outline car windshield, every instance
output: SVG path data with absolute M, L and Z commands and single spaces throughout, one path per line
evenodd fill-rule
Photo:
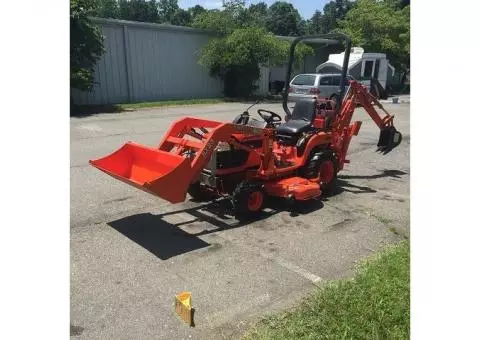
M 316 76 L 314 75 L 298 75 L 297 78 L 296 76 L 292 82 L 292 85 L 307 85 L 312 86 L 314 85 Z
M 341 75 L 333 75 L 333 85 L 335 86 L 339 86 L 340 84 L 341 79 Z M 350 76 L 347 76 L 345 80 L 345 86 L 349 86 L 349 82 L 350 80 L 354 80 L 354 78 Z

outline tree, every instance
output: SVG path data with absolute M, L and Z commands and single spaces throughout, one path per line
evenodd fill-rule
M 191 12 L 188 11 L 180 8 L 175 13 L 171 21 L 172 26 L 173 25 L 182 26 L 187 26 L 191 25 L 192 20 L 192 16 Z
M 160 17 L 160 21 L 163 22 L 171 23 L 175 15 L 179 9 L 178 2 L 178 0 L 160 0 L 158 3 L 158 12 Z
M 224 11 L 214 10 L 210 10 L 199 14 L 196 16 L 192 24 L 193 27 L 203 29 L 209 30 L 216 31 L 223 34 L 228 34 L 232 32 L 236 26 L 234 21 L 230 14 Z
M 335 0 L 335 11 L 337 20 L 340 20 L 344 18 L 350 9 L 354 7 L 354 2 L 350 0 Z
M 200 14 L 206 12 L 206 9 L 199 5 L 196 5 L 196 6 L 189 8 L 188 11 L 190 13 L 192 21 Z
M 397 9 L 401 9 L 405 7 L 410 5 L 410 0 L 386 0 L 391 6 Z
M 117 1 L 118 0 L 98 0 L 97 3 L 96 9 L 94 15 L 99 17 L 106 18 L 113 18 L 115 19 L 120 17 L 119 5 Z
M 338 28 L 338 21 L 344 19 L 349 10 L 353 7 L 354 3 L 348 0 L 334 0 L 326 4 L 323 9 L 322 24 L 324 33 L 327 33 L 337 28 Z
M 241 12 L 245 11 L 245 5 L 246 4 L 245 0 L 222 0 L 222 3 L 225 11 L 227 12 L 234 18 L 238 17 Z
M 248 10 L 252 16 L 257 18 L 260 20 L 265 20 L 268 10 L 268 5 L 264 2 L 258 2 L 260 3 L 252 4 L 250 5 L 248 9 Z
M 255 82 L 259 79 L 260 73 L 259 65 L 280 64 L 286 60 L 290 44 L 288 42 L 280 40 L 263 28 L 257 27 L 235 29 L 229 36 L 222 38 L 212 39 L 202 48 L 201 53 L 200 63 L 209 69 L 210 74 L 224 80 L 225 84 L 225 95 L 229 97 L 247 97 L 256 89 Z M 299 44 L 296 50 L 296 64 L 308 54 L 312 54 L 313 50 L 309 47 L 303 44 Z
M 307 34 L 308 30 L 308 23 L 307 21 L 302 19 L 302 20 L 299 21 L 297 29 L 297 35 L 303 35 Z
M 241 14 L 238 19 L 238 21 L 241 27 L 265 27 L 265 19 L 267 14 L 268 6 L 265 2 L 260 2 L 256 4 L 251 4 L 248 8 L 244 8 L 243 12 Z
M 95 0 L 70 0 L 70 86 L 81 91 L 91 91 L 94 81 L 94 67 L 104 51 L 103 42 L 103 37 L 99 28 L 92 23 L 89 18 L 95 11 Z
M 323 18 L 322 13 L 318 10 L 316 10 L 307 24 L 307 32 L 310 34 L 321 34 L 326 33 L 324 24 L 323 23 Z
M 354 44 L 361 46 L 368 52 L 384 52 L 392 64 L 403 71 L 407 71 L 410 66 L 410 6 L 408 5 L 402 8 L 398 6 L 398 1 L 358 0 L 354 8 L 349 11 L 344 20 L 340 22 L 340 26 L 351 38 Z
M 255 10 L 252 12 L 246 8 L 243 0 L 233 0 L 224 2 L 224 10 L 211 10 L 200 12 L 193 20 L 193 27 L 212 30 L 225 34 L 231 33 L 236 28 L 258 27 L 263 26 L 255 21 Z
M 285 2 L 281 1 L 277 1 L 268 8 L 266 20 L 266 26 L 269 31 L 277 35 L 286 36 L 294 36 L 299 35 L 301 17 L 298 11 L 294 8 L 292 4 Z
M 243 1 L 230 1 L 225 3 L 225 11 L 212 10 L 199 14 L 195 19 L 192 26 L 215 31 L 222 33 L 222 36 L 210 40 L 201 50 L 199 63 L 208 69 L 211 75 L 218 77 L 224 81 L 224 91 L 226 96 L 233 97 L 246 97 L 252 94 L 256 87 L 255 82 L 260 78 L 260 65 L 280 65 L 287 59 L 290 43 L 276 38 L 274 34 L 270 33 L 263 27 L 255 26 L 255 21 L 249 21 L 254 17 L 249 9 L 245 8 Z M 308 54 L 313 54 L 313 49 L 303 44 L 299 44 L 296 50 L 295 59 L 296 66 Z M 261 11 L 262 5 L 257 8 Z
M 147 1 L 143 0 L 119 0 L 119 8 L 120 18 L 126 20 L 146 22 L 150 22 L 155 23 L 160 22 L 160 17 L 157 8 L 157 4 L 155 0 L 151 0 Z
M 238 28 L 256 27 L 261 26 L 259 23 L 255 22 L 255 18 L 249 10 L 245 5 L 245 0 L 224 0 L 223 3 L 224 11 L 231 19 L 234 26 Z

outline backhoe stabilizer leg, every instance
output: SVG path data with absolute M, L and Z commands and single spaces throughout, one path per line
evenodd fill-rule
M 384 154 L 384 155 L 388 153 L 400 144 L 402 140 L 402 135 L 399 131 L 398 132 L 394 126 L 391 126 L 381 129 L 379 140 L 377 144 L 377 151 Z

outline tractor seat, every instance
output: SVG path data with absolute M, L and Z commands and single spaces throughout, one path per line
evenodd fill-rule
M 312 129 L 312 122 L 314 118 L 315 114 L 315 106 L 316 104 L 315 99 L 305 99 L 296 103 L 289 121 L 278 126 L 276 130 L 276 137 L 278 141 L 287 143 L 288 144 L 295 144 L 301 134 L 308 131 Z
M 311 128 L 311 123 L 310 121 L 300 120 L 292 120 L 292 119 L 287 122 L 278 126 L 276 130 L 276 135 L 289 135 L 287 136 L 300 134 L 304 132 L 305 132 Z

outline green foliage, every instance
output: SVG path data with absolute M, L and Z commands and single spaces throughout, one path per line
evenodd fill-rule
M 255 4 L 251 4 L 248 9 L 248 11 L 251 16 L 255 22 L 258 22 L 262 27 L 264 24 L 264 22 L 267 15 L 268 9 L 268 5 L 264 2 L 260 2 Z
M 185 23 L 187 24 L 191 23 L 190 14 L 186 15 L 184 9 L 180 10 L 177 0 L 109 0 L 97 0 L 96 12 L 93 15 L 106 18 L 116 18 L 126 20 L 157 23 L 162 23 L 164 22 L 171 23 L 175 21 L 181 24 Z
M 225 95 L 229 97 L 247 97 L 253 93 L 256 88 L 255 84 L 260 75 L 259 65 L 276 64 L 284 63 L 288 57 L 289 42 L 277 39 L 274 34 L 267 32 L 264 26 L 264 18 L 268 11 L 266 3 L 260 3 L 246 8 L 243 0 L 234 0 L 225 2 L 225 10 L 221 11 L 215 10 L 203 12 L 196 17 L 193 23 L 194 27 L 221 32 L 223 36 L 209 41 L 201 50 L 200 63 L 208 69 L 211 75 L 221 78 L 225 84 Z M 296 64 L 302 61 L 307 54 L 313 54 L 313 49 L 303 44 L 299 44 L 296 50 Z
M 404 71 L 409 69 L 410 61 L 410 5 L 402 7 L 402 2 L 393 0 L 387 1 L 365 0 L 358 0 L 354 8 L 349 11 L 344 20 L 340 22 L 340 26 L 346 34 L 350 35 L 354 44 L 363 47 L 366 52 L 382 52 L 387 54 L 387 57 L 394 66 Z
M 144 0 L 119 0 L 119 10 L 120 18 L 124 20 L 138 21 L 143 22 L 151 22 L 155 23 L 160 22 L 160 17 L 157 8 L 157 4 L 155 0 L 146 1 Z
M 348 0 L 334 0 L 336 1 L 331 1 L 324 6 L 323 13 L 323 30 L 327 33 L 338 28 L 338 21 L 344 19 L 347 13 L 353 6 L 353 2 Z
M 190 13 L 192 21 L 200 14 L 206 12 L 206 9 L 199 5 L 196 5 L 196 6 L 189 8 L 188 11 Z
M 308 21 L 302 19 L 302 20 L 299 21 L 297 31 L 297 35 L 303 35 L 307 34 L 308 30 Z
M 192 26 L 198 28 L 211 30 L 226 34 L 232 33 L 234 29 L 238 28 L 257 27 L 264 27 L 260 18 L 263 6 L 261 4 L 249 6 L 253 9 L 246 8 L 244 0 L 232 0 L 230 1 L 225 1 L 224 10 L 211 10 L 203 12 L 196 16 L 193 22 Z
M 325 287 L 320 289 L 300 306 L 297 309 L 267 318 L 247 335 L 247 339 L 400 339 L 409 339 L 410 333 L 409 329 L 410 313 L 409 246 L 407 242 L 403 242 L 398 245 L 388 247 L 362 264 L 358 270 L 354 279 L 328 283 Z
M 316 10 L 307 24 L 308 28 L 307 27 L 308 34 L 322 34 L 327 33 L 323 24 L 323 18 L 322 13 L 318 10 Z
M 116 0 L 97 0 L 97 4 L 95 12 L 92 14 L 95 16 L 105 18 L 111 18 L 116 19 L 120 17 L 120 13 L 118 1 Z
M 286 36 L 295 36 L 300 35 L 301 31 L 300 23 L 302 19 L 298 11 L 294 7 L 291 3 L 281 1 L 277 1 L 268 8 L 267 13 L 266 22 L 266 26 L 267 30 L 277 35 Z
M 157 4 L 158 12 L 160 18 L 160 22 L 165 23 L 171 23 L 174 18 L 174 17 L 179 9 L 178 2 L 178 0 L 159 0 Z
M 267 14 L 268 6 L 265 2 L 261 2 L 256 4 L 251 4 L 248 8 L 244 8 L 238 15 L 237 19 L 237 23 L 239 27 L 265 27 L 265 19 Z
M 246 4 L 245 0 L 223 0 L 223 7 L 224 7 L 226 12 L 227 12 L 234 18 L 238 17 L 245 9 L 245 4 Z
M 260 75 L 260 70 L 259 65 L 267 65 L 270 63 L 278 63 L 285 62 L 288 53 L 289 43 L 278 39 L 272 33 L 268 33 L 264 28 L 258 27 L 236 28 L 227 36 L 210 40 L 202 49 L 200 59 L 200 63 L 208 69 L 211 75 L 218 77 L 225 81 L 225 95 L 229 97 L 247 97 L 252 94 L 256 87 L 255 83 L 258 79 Z M 307 54 L 313 54 L 313 50 L 308 46 L 301 44 L 297 49 L 296 62 L 302 61 Z
M 180 8 L 175 13 L 171 20 L 171 24 L 173 25 L 182 26 L 190 26 L 192 21 L 192 16 L 191 12 L 188 11 Z
M 323 34 L 328 33 L 338 28 L 338 21 L 344 19 L 346 14 L 353 6 L 355 2 L 348 0 L 333 0 L 326 4 L 323 8 L 323 13 L 317 10 L 310 19 L 307 23 L 307 32 L 311 34 Z
M 235 23 L 230 14 L 224 11 L 212 10 L 201 13 L 195 17 L 192 26 L 196 28 L 205 29 L 220 32 L 218 33 L 228 34 L 232 32 L 235 28 Z
M 81 91 L 91 91 L 94 81 L 94 66 L 104 52 L 103 39 L 99 28 L 88 19 L 95 11 L 95 4 L 94 0 L 70 0 L 70 86 Z
M 261 3 L 249 5 L 251 6 L 247 8 L 239 6 L 232 12 L 237 27 L 265 27 L 265 18 L 268 7 L 265 3 L 261 2 Z

